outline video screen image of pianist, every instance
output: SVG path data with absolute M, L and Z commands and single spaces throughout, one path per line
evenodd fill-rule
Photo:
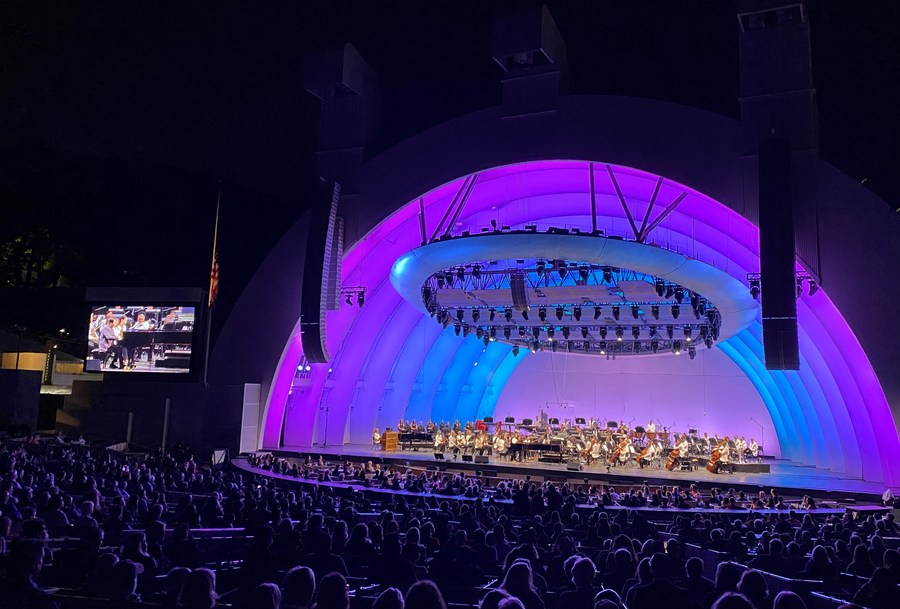
M 177 306 L 130 306 L 99 306 L 92 309 L 88 335 L 88 360 L 98 360 L 101 371 L 120 372 L 185 373 L 190 371 L 191 350 L 195 320 L 195 307 Z

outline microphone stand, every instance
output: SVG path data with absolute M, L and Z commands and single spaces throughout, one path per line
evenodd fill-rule
M 323 448 L 327 447 L 327 440 L 328 422 L 330 407 L 326 405 L 321 409 L 325 412 L 325 416 L 324 435 L 322 445 Z
M 765 446 L 764 433 L 764 427 L 760 422 L 756 421 L 751 415 L 750 420 L 756 424 L 760 427 L 760 434 L 761 436 L 760 447 L 764 448 Z

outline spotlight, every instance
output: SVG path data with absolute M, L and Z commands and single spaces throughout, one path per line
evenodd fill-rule
M 698 294 L 690 290 L 690 304 L 693 309 L 698 309 L 700 302 L 700 298 Z
M 685 326 L 684 329 L 684 337 L 686 342 L 691 342 L 692 340 L 692 330 L 691 326 Z
M 553 340 L 555 333 L 555 329 L 552 325 L 551 327 L 547 328 L 546 332 L 550 341 L 554 341 Z
M 353 304 L 353 302 L 350 294 L 348 293 L 346 296 L 345 301 L 348 306 L 352 306 Z
M 538 276 L 539 277 L 543 277 L 545 270 L 545 262 L 541 260 L 539 260 L 536 264 L 536 269 Z
M 486 348 L 490 343 L 491 338 L 487 335 L 484 335 L 482 341 L 483 339 L 483 344 L 484 344 Z
M 640 351 L 640 342 L 638 341 L 634 341 L 632 345 L 632 349 L 633 353 L 639 353 Z
M 690 360 L 694 360 L 696 356 L 696 349 L 693 345 L 688 348 L 688 353 Z
M 521 338 L 525 338 L 527 333 L 525 328 L 523 327 L 518 327 L 518 333 Z
M 704 340 L 704 343 L 707 348 L 710 349 L 713 347 L 713 340 L 711 336 L 707 336 Z
M 512 353 L 514 357 L 517 357 L 519 353 L 519 347 L 518 345 L 514 345 L 512 348 Z
M 804 282 L 803 278 L 799 277 L 797 278 L 796 279 L 796 293 L 798 299 L 802 296 L 804 289 Z
M 510 339 L 511 335 L 511 327 L 507 325 L 504 329 L 504 336 L 506 340 Z
M 443 289 L 445 286 L 445 280 L 444 276 L 439 274 L 436 279 L 437 279 L 437 285 L 438 289 Z
M 558 273 L 561 280 L 563 280 L 566 278 L 568 271 L 567 265 L 564 261 L 560 261 L 558 268 Z
M 532 353 L 536 353 L 540 347 L 540 343 L 538 341 L 534 341 L 532 344 L 531 349 Z
M 615 333 L 617 342 L 622 342 L 624 333 L 623 328 L 619 327 L 615 329 Z
M 588 338 L 588 336 L 589 332 L 587 327 L 583 326 L 582 328 L 581 326 L 581 334 L 584 339 Z
M 458 267 L 456 271 L 456 275 L 459 281 L 462 283 L 465 277 L 465 268 L 463 267 Z
M 602 326 L 599 330 L 599 336 L 603 339 L 605 340 L 607 336 L 607 328 Z
M 476 309 L 472 311 L 472 321 L 477 323 L 480 318 L 480 313 L 478 309 Z
M 464 317 L 464 311 L 461 309 L 457 309 L 456 313 L 456 317 L 458 321 L 462 322 Z
M 576 321 L 580 321 L 581 320 L 582 310 L 580 306 L 576 306 L 573 310 L 573 316 Z
M 665 290 L 665 294 L 664 297 L 668 300 L 672 298 L 674 294 L 674 287 L 671 285 L 667 285 Z
M 659 311 L 660 313 L 659 305 L 651 305 L 651 314 L 653 318 L 653 319 L 658 320 L 659 318 Z
M 650 346 L 652 353 L 656 354 L 658 352 L 659 346 L 659 341 L 655 340 L 651 340 L 650 345 Z
M 573 343 L 570 341 L 569 340 L 566 344 L 566 348 L 567 352 L 572 352 L 573 348 Z
M 492 323 L 494 321 L 496 316 L 496 312 L 495 309 L 491 308 L 489 311 L 489 319 Z
M 600 345 L 600 354 L 602 355 L 606 355 L 607 351 L 607 347 L 606 342 L 601 342 Z
M 562 329 L 562 333 L 565 339 L 568 339 L 570 335 L 570 327 L 565 325 Z
M 750 293 L 752 297 L 756 300 L 758 300 L 760 295 L 760 279 L 751 279 L 749 283 L 750 287 Z
M 362 290 L 357 295 L 357 306 L 361 308 L 364 305 L 365 301 L 365 294 Z
M 676 355 L 680 355 L 681 353 L 681 345 L 680 341 L 674 341 L 672 345 L 672 352 Z
M 600 318 L 601 314 L 601 307 L 595 305 L 594 310 L 594 320 L 596 320 Z
M 584 341 L 583 346 L 583 350 L 586 352 L 590 352 L 591 348 L 591 345 L 589 341 Z
M 448 270 L 445 274 L 445 282 L 448 287 L 452 287 L 454 277 L 452 272 Z
M 545 322 L 547 317 L 547 313 L 546 308 L 542 307 L 540 307 L 538 316 L 541 322 Z
M 608 283 L 612 283 L 612 269 L 609 267 L 603 267 L 603 282 Z
M 462 332 L 464 338 L 468 336 L 471 330 L 469 326 L 463 326 Z
M 476 336 L 479 340 L 483 338 L 484 336 L 484 332 L 482 328 L 480 327 L 479 326 L 476 330 Z
M 634 319 L 638 319 L 639 317 L 640 310 L 638 306 L 636 305 L 632 305 L 631 308 L 631 312 Z
M 699 330 L 699 333 L 701 341 L 705 341 L 705 340 L 709 333 L 708 327 L 706 326 L 701 326 Z
M 555 353 L 557 348 L 557 342 L 553 342 L 551 338 L 551 351 Z
M 521 313 L 523 319 L 527 321 L 529 320 L 528 314 L 528 310 L 523 310 Z
M 667 336 L 669 340 L 672 340 L 674 336 L 674 328 L 672 325 L 668 325 L 667 324 L 666 329 Z
M 504 318 L 506 322 L 511 322 L 512 318 L 512 309 L 508 308 L 507 308 L 504 313 Z
M 533 337 L 536 339 L 538 339 L 540 335 L 540 327 L 534 327 L 532 330 Z
M 305 371 L 308 372 L 312 371 L 311 370 L 311 367 L 308 363 L 305 367 Z
M 480 278 L 480 274 L 481 270 L 479 265 L 474 265 L 472 269 L 472 276 L 477 279 Z
M 579 270 L 579 276 L 582 282 L 586 283 L 588 279 L 589 275 L 589 271 L 588 267 L 584 266 L 582 266 Z
M 680 286 L 674 289 L 674 298 L 676 302 L 676 303 L 681 304 L 684 298 L 684 289 Z
M 636 340 L 638 340 L 640 335 L 640 328 L 637 326 L 633 326 L 631 330 L 632 337 Z
M 456 336 L 460 336 L 461 330 L 461 326 L 457 324 L 457 325 L 454 326 L 454 332 Z
M 650 329 L 650 339 L 659 338 L 659 335 L 657 326 L 651 326 Z
M 441 323 L 444 329 L 445 328 L 446 329 L 449 325 L 451 320 L 449 315 L 445 314 Z
M 818 284 L 815 280 L 811 279 L 808 282 L 808 296 L 812 296 L 818 292 L 819 288 Z
M 620 317 L 620 309 L 619 305 L 613 305 L 612 308 L 612 314 L 614 319 L 618 321 Z
M 680 314 L 680 305 L 676 304 L 671 306 L 671 314 L 673 318 L 674 319 L 678 319 L 678 318 Z
M 562 320 L 565 313 L 565 311 L 563 307 L 557 307 L 556 310 L 556 315 L 557 319 L 561 321 Z
M 666 291 L 666 287 L 664 281 L 660 279 L 656 279 L 655 284 L 655 288 L 656 292 L 659 297 L 663 297 Z

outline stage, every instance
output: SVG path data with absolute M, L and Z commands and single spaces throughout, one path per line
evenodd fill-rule
M 582 470 L 570 470 L 565 463 L 551 463 L 534 461 L 514 462 L 490 458 L 488 463 L 465 463 L 446 453 L 444 461 L 436 460 L 430 451 L 397 451 L 385 452 L 372 446 L 358 445 L 335 446 L 285 446 L 278 450 L 266 451 L 289 460 L 321 455 L 328 461 L 347 460 L 357 462 L 371 460 L 389 465 L 416 467 L 439 467 L 450 472 L 461 472 L 501 478 L 531 478 L 539 481 L 548 480 L 559 482 L 567 481 L 630 486 L 642 484 L 685 486 L 695 482 L 706 488 L 714 486 L 754 492 L 775 488 L 787 498 L 811 493 L 820 498 L 844 501 L 880 502 L 884 487 L 879 484 L 846 477 L 828 471 L 779 460 L 766 460 L 770 473 L 737 472 L 730 474 L 713 474 L 702 468 L 691 471 L 669 471 L 662 467 L 646 467 L 642 469 L 636 466 L 610 468 L 608 473 L 605 464 L 582 465 Z

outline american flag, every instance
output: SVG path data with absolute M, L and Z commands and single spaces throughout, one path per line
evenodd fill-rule
M 214 307 L 218 292 L 219 284 L 219 267 L 218 244 L 217 240 L 218 234 L 219 213 L 221 198 L 221 186 L 220 184 L 219 195 L 217 205 L 214 232 L 214 237 L 211 269 L 210 274 L 208 301 L 208 306 L 210 309 Z

